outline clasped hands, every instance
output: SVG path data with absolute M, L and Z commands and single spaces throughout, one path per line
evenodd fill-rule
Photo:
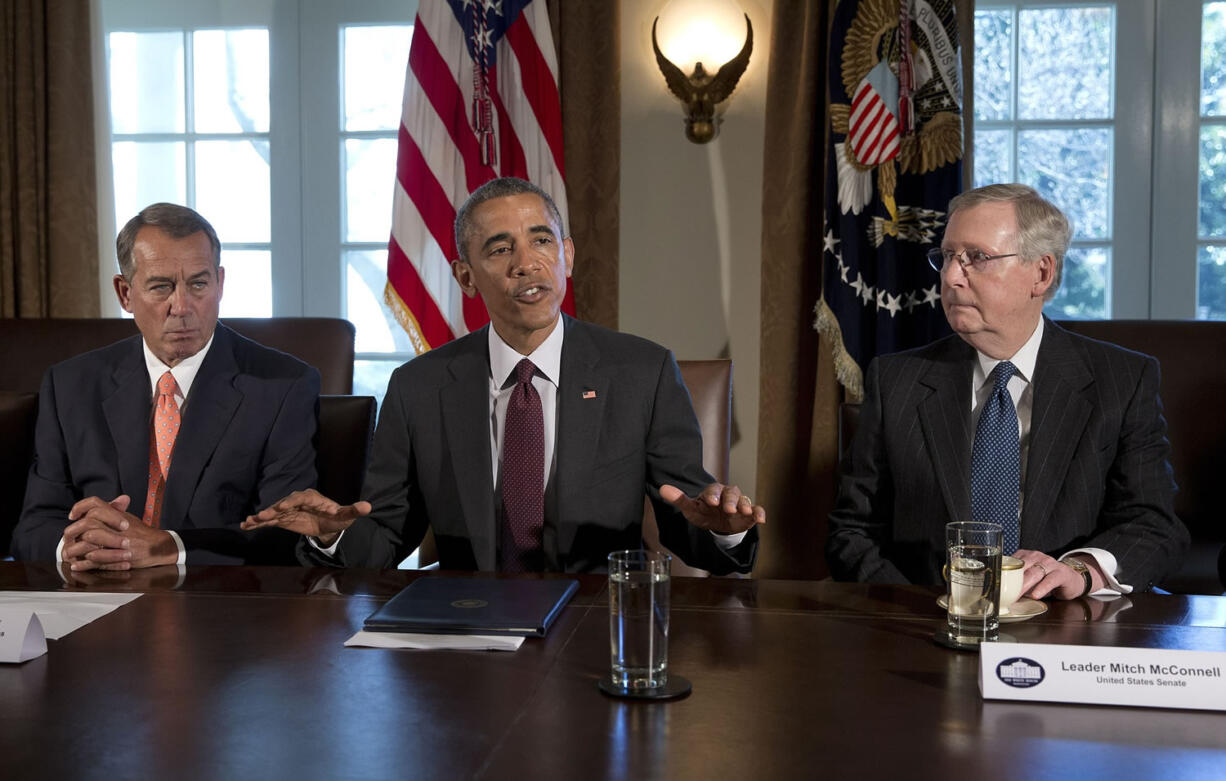
M 108 502 L 96 496 L 79 500 L 69 511 L 68 518 L 71 522 L 64 532 L 61 557 L 73 571 L 104 570 L 125 570 L 177 563 L 178 547 L 169 533 L 147 526 L 137 517 L 126 512 L 130 503 L 130 496 L 121 495 Z

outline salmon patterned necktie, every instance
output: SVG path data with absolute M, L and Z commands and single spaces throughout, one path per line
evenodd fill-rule
M 174 445 L 180 425 L 180 412 L 176 398 L 179 388 L 171 372 L 167 371 L 158 379 L 158 392 L 150 435 L 149 479 L 144 514 L 142 520 L 148 526 L 159 528 L 167 475 L 170 468 Z

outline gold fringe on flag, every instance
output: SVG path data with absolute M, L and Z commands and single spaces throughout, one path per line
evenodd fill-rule
M 408 335 L 417 356 L 431 349 L 431 345 L 425 340 L 421 327 L 409 308 L 403 301 L 389 280 L 385 285 L 384 300 L 397 321 Z

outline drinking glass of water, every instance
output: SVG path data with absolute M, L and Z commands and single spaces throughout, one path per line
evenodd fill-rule
M 639 690 L 657 690 L 667 685 L 671 555 L 641 549 L 612 552 L 608 558 L 611 681 L 613 689 L 631 692 Z
M 947 639 L 949 643 L 958 647 L 972 648 L 985 641 L 998 640 L 1003 530 L 1000 524 L 977 522 L 954 522 L 946 525 Z

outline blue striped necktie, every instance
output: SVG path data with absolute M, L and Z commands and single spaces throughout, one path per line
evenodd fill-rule
M 1007 387 L 1008 381 L 1017 370 L 1009 361 L 1001 361 L 992 372 L 993 390 L 980 415 L 973 445 L 971 464 L 971 499 L 973 520 L 1000 524 L 1003 528 L 1003 555 L 1011 555 L 1018 549 L 1020 542 L 1018 507 L 1020 483 L 1020 445 L 1017 413 Z

